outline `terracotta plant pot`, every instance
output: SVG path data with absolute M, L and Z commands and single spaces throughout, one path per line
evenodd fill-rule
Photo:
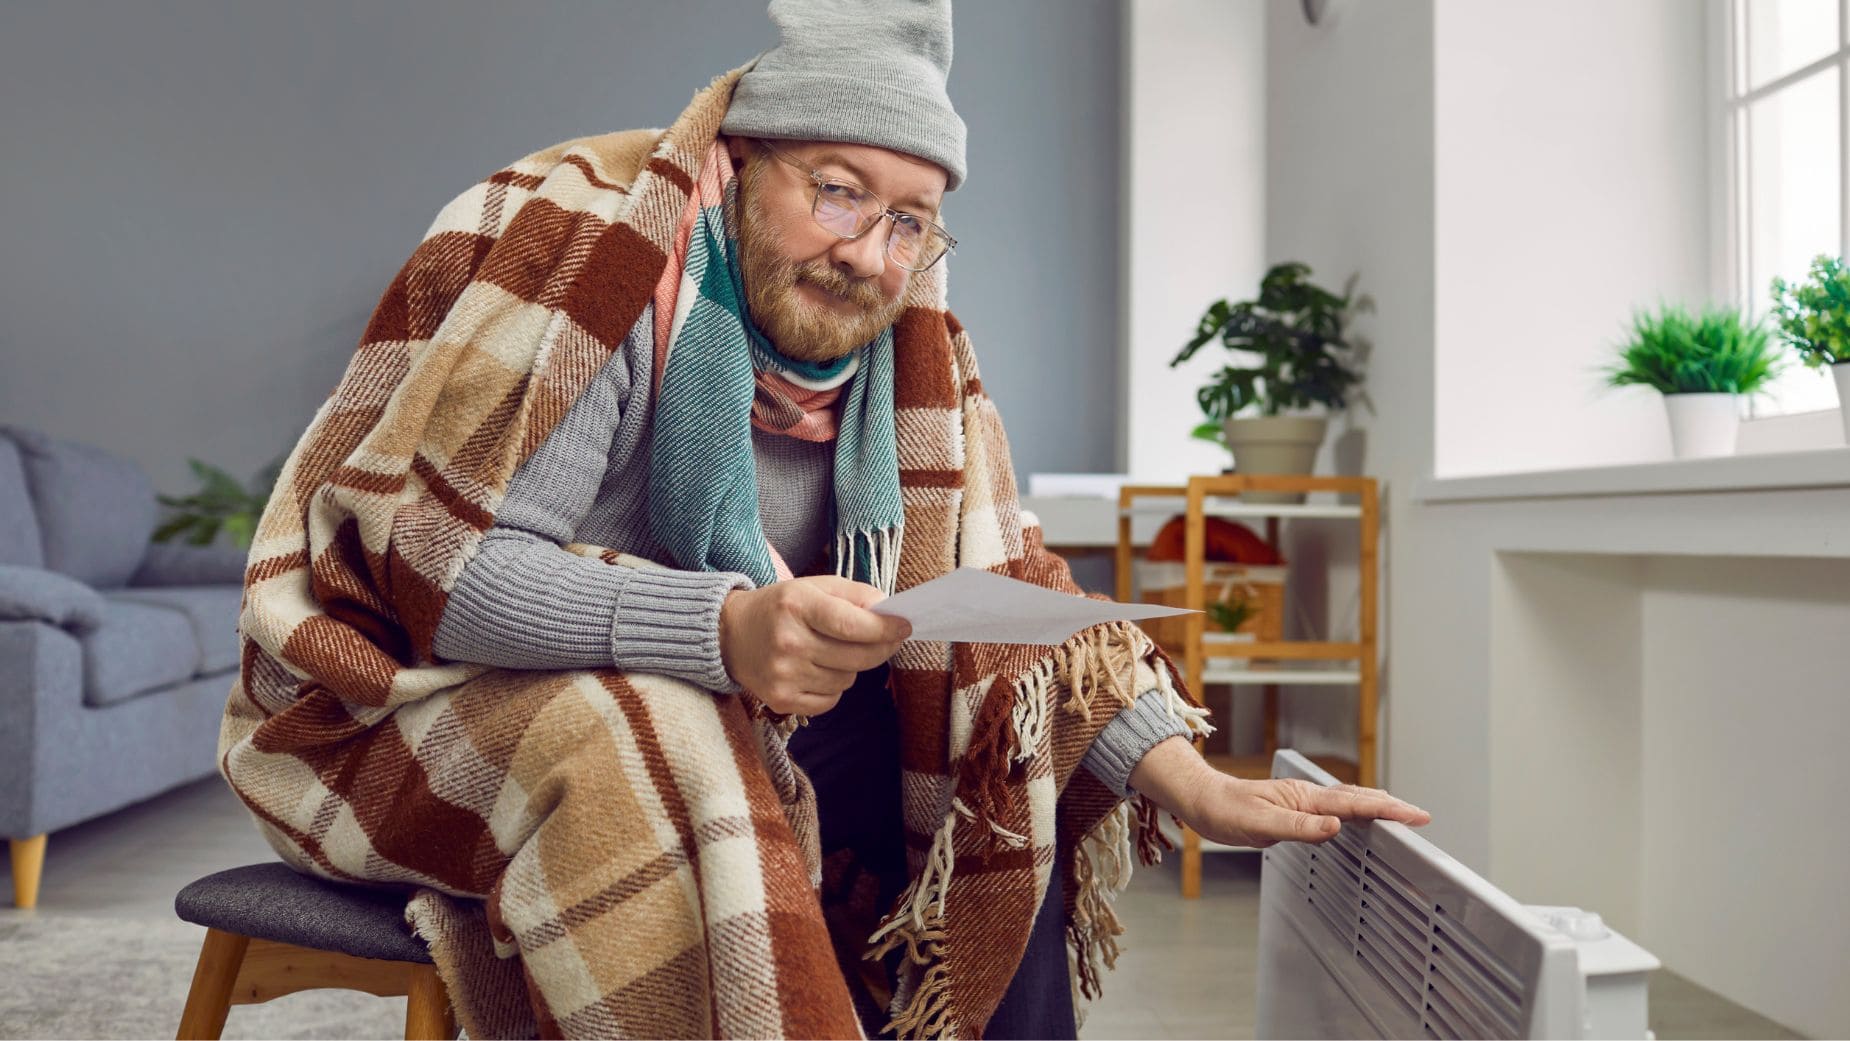
M 1327 433 L 1328 417 L 1275 416 L 1227 419 L 1223 427 L 1225 441 L 1232 453 L 1237 473 L 1249 475 L 1309 475 L 1314 468 L 1317 455 Z M 1265 504 L 1299 504 L 1305 501 L 1305 493 L 1250 491 L 1241 495 L 1244 501 Z

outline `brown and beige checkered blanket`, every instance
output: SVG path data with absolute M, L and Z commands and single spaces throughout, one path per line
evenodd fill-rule
M 900 720 L 910 884 L 893 907 L 858 909 L 853 871 L 819 861 L 813 793 L 784 748 L 790 726 L 748 697 L 722 697 L 664 677 L 609 670 L 519 672 L 436 660 L 430 646 L 449 591 L 492 523 L 512 473 L 540 445 L 640 315 L 663 274 L 677 221 L 732 93 L 736 72 L 704 89 L 670 130 L 615 133 L 560 143 L 498 171 L 447 205 L 384 295 L 344 376 L 292 451 L 258 529 L 245 580 L 241 666 L 220 733 L 220 768 L 279 854 L 297 869 L 333 879 L 413 887 L 407 917 L 433 953 L 469 1036 L 859 1037 L 856 1008 L 882 1008 L 900 1036 L 979 1036 L 1015 970 L 1052 870 L 1065 872 L 1075 984 L 1089 997 L 1117 949 L 1109 896 L 1127 880 L 1132 852 L 1155 853 L 1154 808 L 1122 802 L 1078 766 L 1091 738 L 1139 689 L 1164 689 L 1177 711 L 1199 718 L 1167 659 L 1132 625 L 1088 629 L 1059 648 L 908 642 L 891 663 Z M 945 308 L 942 266 L 914 279 L 897 331 L 897 427 L 905 516 L 898 589 L 970 565 L 1076 593 L 1065 563 L 1042 548 L 1037 523 L 1019 508 L 1001 423 L 981 384 L 967 335 Z M 572 551 L 641 567 L 619 547 L 573 546 Z

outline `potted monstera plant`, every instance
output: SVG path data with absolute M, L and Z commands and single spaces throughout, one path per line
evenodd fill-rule
M 1196 393 L 1207 420 L 1195 429 L 1195 436 L 1222 441 L 1230 449 L 1238 472 L 1250 474 L 1310 474 L 1327 431 L 1329 416 L 1346 408 L 1351 390 L 1360 380 L 1354 349 L 1344 335 L 1351 299 L 1314 285 L 1308 265 L 1290 261 L 1273 266 L 1262 279 L 1257 298 L 1233 303 L 1224 298 L 1209 305 L 1193 336 L 1170 363 L 1172 368 L 1185 362 L 1211 341 L 1217 341 L 1234 357 Z M 1249 491 L 1244 498 L 1261 503 L 1302 502 L 1303 494 Z
M 1615 387 L 1638 385 L 1657 390 L 1663 397 L 1669 421 L 1674 454 L 1678 458 L 1725 456 L 1733 453 L 1739 426 L 1740 398 L 1761 390 L 1781 369 L 1769 329 L 1732 308 L 1707 308 L 1696 314 L 1675 305 L 1663 304 L 1654 312 L 1635 312 L 1629 335 L 1619 348 L 1620 359 L 1606 371 L 1609 384 Z
M 1806 280 L 1795 285 L 1775 277 L 1772 284 L 1777 325 L 1782 339 L 1796 350 L 1806 367 L 1817 369 L 1828 367 L 1836 384 L 1846 443 L 1850 443 L 1850 272 L 1841 258 L 1821 254 L 1813 260 Z

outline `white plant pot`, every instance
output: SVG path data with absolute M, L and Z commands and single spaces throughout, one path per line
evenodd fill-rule
M 1734 454 L 1739 424 L 1739 408 L 1736 395 L 1724 393 L 1682 393 L 1664 395 L 1663 400 L 1668 414 L 1674 455 L 1679 459 L 1729 456 Z
M 1840 362 L 1831 366 L 1832 374 L 1836 385 L 1839 401 L 1840 415 L 1844 429 L 1846 445 L 1850 445 L 1850 362 Z
M 1314 469 L 1316 458 L 1327 432 L 1328 418 L 1324 416 L 1275 416 L 1227 419 L 1223 431 L 1226 444 L 1232 452 L 1237 473 L 1248 475 L 1308 475 Z M 1303 503 L 1304 493 L 1249 491 L 1240 496 L 1246 502 L 1270 504 Z

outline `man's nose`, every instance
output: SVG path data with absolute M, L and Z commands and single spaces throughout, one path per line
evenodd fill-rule
M 886 261 L 887 236 L 889 232 L 889 221 L 883 219 L 855 240 L 842 240 L 832 252 L 832 259 L 844 273 L 857 278 L 871 279 L 880 277 L 884 272 Z

